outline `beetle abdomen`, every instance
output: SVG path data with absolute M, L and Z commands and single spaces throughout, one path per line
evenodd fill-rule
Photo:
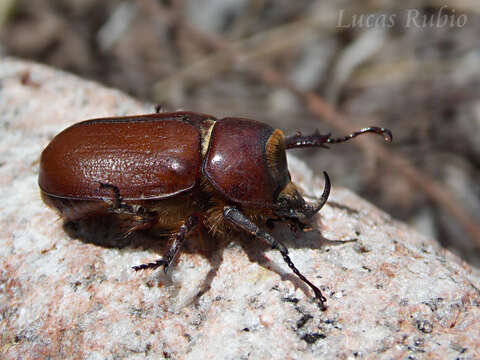
M 118 188 L 122 197 L 126 200 L 157 199 L 169 197 L 192 189 L 199 182 L 201 159 L 201 143 L 200 134 L 196 126 L 180 117 L 167 114 L 154 114 L 143 116 L 108 119 L 99 119 L 86 121 L 73 125 L 56 136 L 42 153 L 39 178 L 39 187 L 48 195 L 65 198 L 86 200 L 112 198 L 111 189 L 100 187 L 100 183 L 112 184 Z

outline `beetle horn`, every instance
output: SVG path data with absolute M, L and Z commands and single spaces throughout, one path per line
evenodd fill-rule
M 323 172 L 325 179 L 325 184 L 323 193 L 321 197 L 317 201 L 315 205 L 310 205 L 306 204 L 303 212 L 305 216 L 305 218 L 310 218 L 312 217 L 323 207 L 327 200 L 329 196 L 331 187 L 330 179 L 327 173 L 328 172 L 323 171 Z
M 330 133 L 322 135 L 317 130 L 311 135 L 303 135 L 302 133 L 298 132 L 294 135 L 286 137 L 285 142 L 286 149 L 296 148 L 313 147 L 319 147 L 328 148 L 325 144 L 331 144 L 344 142 L 349 140 L 360 135 L 367 133 L 375 133 L 384 136 L 384 140 L 388 143 L 392 142 L 393 138 L 393 134 L 389 129 L 381 127 L 367 127 L 343 137 L 337 138 L 333 138 Z

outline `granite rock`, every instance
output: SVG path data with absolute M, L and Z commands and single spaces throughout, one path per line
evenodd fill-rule
M 312 293 L 289 270 L 278 253 L 246 238 L 228 238 L 221 244 L 192 236 L 171 272 L 165 276 L 162 271 L 135 273 L 130 266 L 156 259 L 166 246 L 144 238 L 122 247 L 100 245 L 69 238 L 55 212 L 42 204 L 37 184 L 39 154 L 51 138 L 68 125 L 87 118 L 153 112 L 153 105 L 139 102 L 117 91 L 38 64 L 5 58 L 0 61 L 0 228 L 0 359 L 75 358 L 98 359 L 128 358 L 217 359 L 280 359 L 455 358 L 480 359 L 480 277 L 478 272 L 438 245 L 433 239 L 425 238 L 346 189 L 333 186 L 330 200 L 312 224 L 314 231 L 295 236 L 281 226 L 273 232 L 290 248 L 292 260 L 306 276 L 321 287 L 328 299 L 328 311 L 321 312 L 312 299 Z M 299 160 L 289 156 L 289 165 L 293 176 L 308 195 L 320 195 L 324 184 Z M 318 156 L 326 156 L 322 148 Z

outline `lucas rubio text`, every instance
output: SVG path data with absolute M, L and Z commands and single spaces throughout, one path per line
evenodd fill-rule
M 394 13 L 384 14 L 377 13 L 367 14 L 350 14 L 344 9 L 339 10 L 337 22 L 337 27 L 344 28 L 390 28 L 396 25 L 400 19 L 405 27 L 428 28 L 436 28 L 447 27 L 452 28 L 456 27 L 460 28 L 466 25 L 468 18 L 466 14 L 457 15 L 454 9 L 450 9 L 446 6 L 442 6 L 437 12 L 426 14 L 418 9 L 407 9 L 404 17 L 400 18 L 399 14 Z

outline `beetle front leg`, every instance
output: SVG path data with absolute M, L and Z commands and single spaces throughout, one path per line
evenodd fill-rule
M 332 144 L 344 142 L 366 133 L 375 133 L 384 136 L 384 140 L 389 144 L 393 138 L 392 132 L 388 129 L 381 127 L 367 127 L 343 137 L 333 138 L 330 133 L 326 134 L 320 134 L 317 129 L 312 135 L 304 135 L 299 132 L 297 134 L 286 137 L 285 142 L 286 149 L 297 148 L 318 147 L 329 148 L 324 144 Z
M 226 220 L 237 227 L 247 232 L 271 246 L 271 248 L 279 250 L 284 260 L 293 272 L 305 283 L 312 289 L 319 303 L 321 310 L 326 310 L 326 299 L 318 288 L 305 277 L 296 267 L 291 260 L 288 254 L 288 250 L 282 243 L 278 241 L 269 234 L 265 232 L 249 219 L 237 208 L 233 206 L 225 206 L 223 210 L 223 215 Z
M 131 267 L 136 271 L 149 269 L 154 270 L 161 266 L 164 266 L 164 272 L 167 273 L 169 267 L 172 263 L 178 254 L 187 236 L 200 225 L 196 215 L 190 215 L 181 226 L 177 232 L 173 237 L 173 242 L 165 256 L 159 259 L 154 262 L 143 264 L 136 266 Z

